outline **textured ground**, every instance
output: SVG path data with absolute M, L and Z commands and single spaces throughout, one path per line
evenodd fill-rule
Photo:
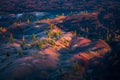
M 120 18 L 119 13 L 120 9 L 119 6 L 119 1 L 115 0 L 108 1 L 102 0 L 62 0 L 22 0 L 11 0 L 7 1 L 3 0 L 0 3 L 0 80 L 120 80 L 119 75 L 120 70 L 119 66 L 120 60 L 119 58 L 120 54 L 120 27 L 119 20 Z M 13 34 L 14 42 L 11 42 L 10 35 Z M 47 11 L 45 12 L 30 12 L 32 11 Z M 41 41 L 43 47 L 39 46 Z M 60 32 L 58 37 L 57 32 Z M 36 39 L 32 36 L 35 35 Z

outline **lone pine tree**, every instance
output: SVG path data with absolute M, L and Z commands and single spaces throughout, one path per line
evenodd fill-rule
M 32 38 L 33 42 L 37 40 L 36 36 L 34 35 L 36 34 L 32 34 Z
M 14 43 L 14 41 L 13 34 L 10 34 L 10 43 Z

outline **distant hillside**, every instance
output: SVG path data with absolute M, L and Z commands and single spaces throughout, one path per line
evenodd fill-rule
M 71 10 L 101 10 L 108 9 L 108 5 L 111 10 L 117 8 L 119 8 L 119 1 L 115 0 L 106 0 L 108 1 L 104 0 L 1 0 L 0 3 L 0 12 L 21 12 L 36 11 L 64 11 L 68 10 L 66 11 Z

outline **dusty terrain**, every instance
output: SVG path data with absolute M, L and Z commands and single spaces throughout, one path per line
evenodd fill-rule
M 120 80 L 119 76 L 120 66 L 119 64 L 120 60 L 119 58 L 120 54 L 120 29 L 119 18 L 120 20 L 119 11 L 119 1 L 115 0 L 108 1 L 102 0 L 80 0 L 82 1 L 76 0 L 47 0 L 9 0 L 11 1 L 2 0 L 0 3 L 0 80 Z M 40 11 L 46 11 L 44 12 L 38 12 Z

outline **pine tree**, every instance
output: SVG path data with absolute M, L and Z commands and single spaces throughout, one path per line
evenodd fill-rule
M 62 13 L 62 16 L 64 16 L 64 13 Z
M 14 41 L 13 34 L 10 34 L 10 43 L 14 43 Z
M 27 19 L 27 24 L 30 24 L 30 19 Z
M 86 27 L 86 31 L 88 34 L 89 30 L 89 29 L 90 28 Z
M 50 24 L 50 29 L 51 31 L 54 27 L 54 24 Z
M 56 31 L 58 32 L 55 32 L 54 36 L 57 37 L 59 37 L 61 33 L 59 32 L 61 31 Z
M 33 42 L 37 40 L 36 36 L 34 35 L 36 34 L 32 34 L 32 38 Z
M 23 40 L 23 45 L 26 44 L 25 37 L 23 36 L 22 42 Z
M 0 30 L 1 31 L 3 29 L 1 25 Z
M 43 43 L 41 39 L 37 44 L 37 45 L 40 50 L 43 49 Z
M 48 40 L 44 40 L 44 43 L 45 45 L 48 44 Z
M 75 32 L 74 30 L 73 33 L 76 37 L 77 33 L 76 30 Z
M 54 47 L 56 46 L 55 41 L 56 40 L 51 40 L 51 44 L 53 48 Z
M 56 16 L 57 17 L 59 17 L 58 13 Z
M 18 22 L 14 22 L 13 25 L 16 25 L 17 23 Z
M 22 50 L 18 50 L 18 55 L 21 57 L 23 54 Z
M 49 38 L 53 36 L 53 32 L 50 30 L 48 34 L 48 36 Z

